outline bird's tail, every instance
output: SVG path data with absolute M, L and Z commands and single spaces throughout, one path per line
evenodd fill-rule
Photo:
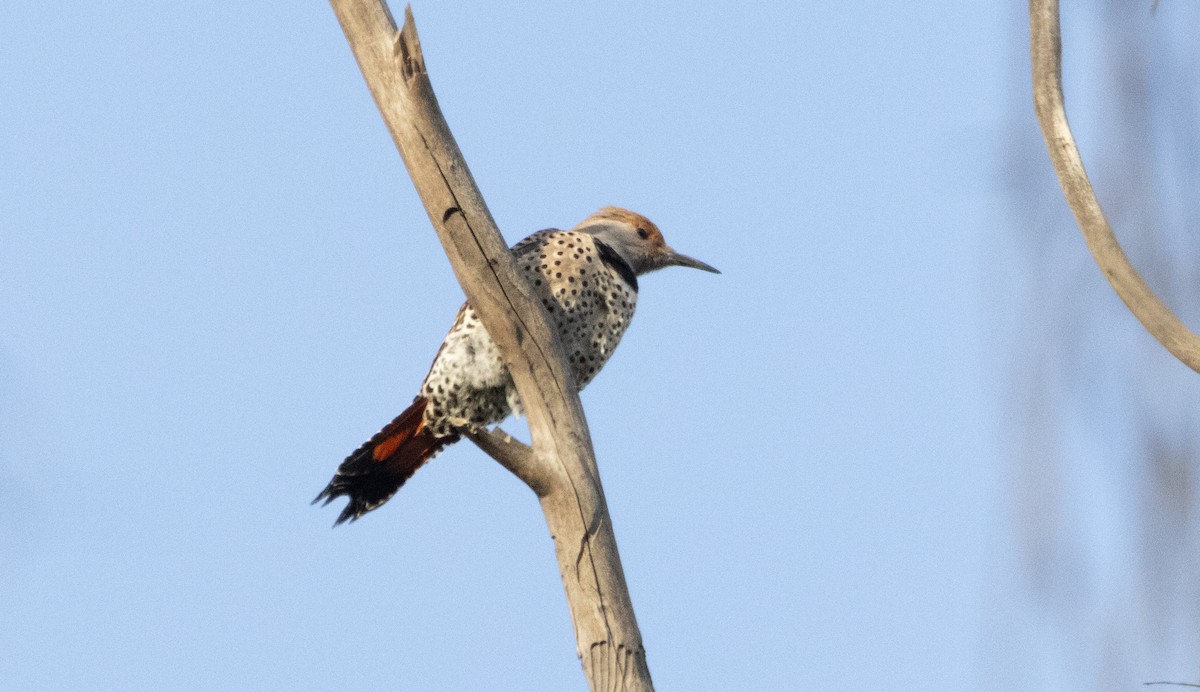
M 328 485 L 314 500 L 313 505 L 322 500 L 327 504 L 339 496 L 347 496 L 350 500 L 336 521 L 335 526 L 347 521 L 353 521 L 389 500 L 415 472 L 445 446 L 459 440 L 458 435 L 436 437 L 424 425 L 423 416 L 427 403 L 425 397 L 417 397 L 411 406 L 344 460 Z

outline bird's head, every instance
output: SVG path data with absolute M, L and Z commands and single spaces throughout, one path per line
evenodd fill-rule
M 667 266 L 684 266 L 720 274 L 719 270 L 703 262 L 677 252 L 667 245 L 657 226 L 644 216 L 622 208 L 609 206 L 599 210 L 577 225 L 573 230 L 590 233 L 617 252 L 630 266 L 638 276 Z

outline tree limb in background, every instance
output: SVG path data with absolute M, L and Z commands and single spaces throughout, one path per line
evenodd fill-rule
M 499 432 L 472 435 L 473 441 L 531 487 L 538 496 L 551 534 L 574 623 L 579 655 L 591 690 L 653 690 L 646 657 L 624 576 L 578 391 L 542 306 L 518 271 L 443 117 L 427 74 L 410 8 L 406 12 L 404 27 L 400 32 L 383 0 L 330 0 L 374 98 L 470 304 L 501 351 L 518 390 L 530 426 L 532 449 Z
M 1159 299 L 1129 262 L 1103 212 L 1085 170 L 1066 117 L 1061 78 L 1061 38 L 1058 0 L 1030 0 L 1031 54 L 1035 108 L 1050 155 L 1065 196 L 1095 260 L 1118 295 L 1151 335 L 1182 362 L 1195 371 L 1200 372 L 1200 338 L 1186 327 Z

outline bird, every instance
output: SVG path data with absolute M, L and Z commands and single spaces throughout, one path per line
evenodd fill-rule
M 717 268 L 671 249 L 657 226 L 643 215 L 611 205 L 592 214 L 569 230 L 547 229 L 532 234 L 511 247 L 518 269 L 530 282 L 560 340 L 577 386 L 582 390 L 610 358 L 632 320 L 638 293 L 638 276 L 669 266 L 689 267 L 718 274 Z M 323 506 L 344 495 L 349 500 L 333 525 L 356 520 L 390 500 L 415 472 L 445 447 L 458 441 L 465 432 L 483 429 L 522 411 L 518 393 L 498 349 L 468 301 L 459 312 L 412 404 L 344 460 L 325 489 L 312 501 Z

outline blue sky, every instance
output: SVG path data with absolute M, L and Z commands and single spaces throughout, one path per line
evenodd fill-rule
M 462 297 L 328 5 L 323 3 L 228 3 L 202 6 L 133 3 L 9 3 L 0 14 L 0 496 L 0 678 L 22 690 L 400 689 L 413 690 L 579 689 L 583 685 L 551 544 L 532 494 L 468 443 L 445 452 L 381 509 L 354 525 L 330 530 L 336 511 L 308 506 L 343 457 L 409 403 Z M 995 177 L 1012 98 L 1027 98 L 1010 71 L 1025 18 L 993 2 L 886 5 L 559 3 L 414 7 L 432 80 L 448 120 L 498 223 L 511 242 L 540 227 L 570 226 L 603 204 L 625 205 L 654 219 L 674 247 L 720 267 L 721 277 L 676 269 L 644 278 L 635 324 L 584 400 L 652 672 L 659 689 L 973 689 L 998 673 L 987 626 L 1013 605 L 996 595 L 1011 551 L 998 419 L 1008 366 L 993 315 L 1005 309 L 1004 215 Z

